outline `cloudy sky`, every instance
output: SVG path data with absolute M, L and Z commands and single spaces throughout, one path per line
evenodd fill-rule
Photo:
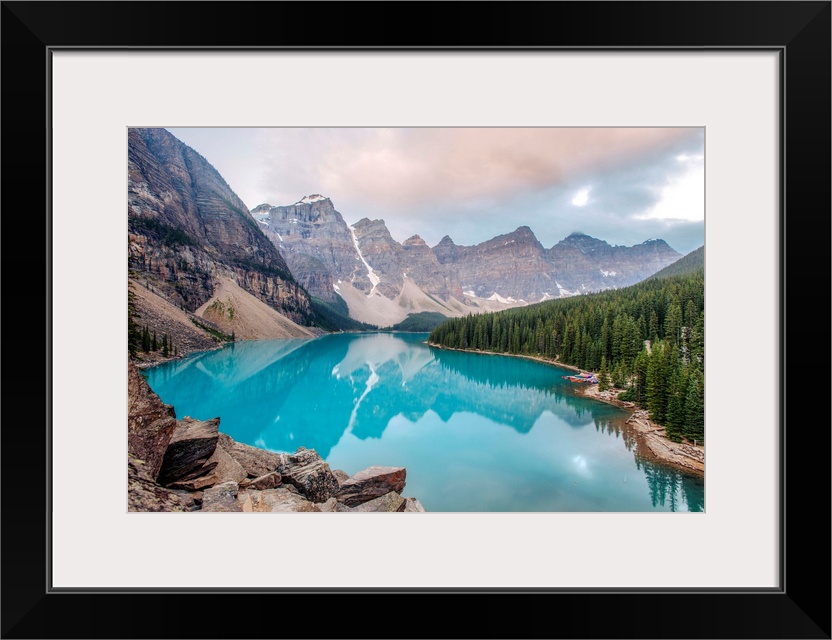
M 662 238 L 683 255 L 704 244 L 704 128 L 484 128 L 281 128 L 259 129 L 229 128 L 169 128 L 171 133 L 203 155 L 221 174 L 249 208 L 265 202 L 275 205 L 293 204 L 305 195 L 319 193 L 329 197 L 349 225 L 364 217 L 384 219 L 393 237 L 400 242 L 417 233 L 432 247 L 447 233 L 458 244 L 473 245 L 526 224 L 546 248 L 577 230 L 618 245 L 632 245 L 651 238 Z

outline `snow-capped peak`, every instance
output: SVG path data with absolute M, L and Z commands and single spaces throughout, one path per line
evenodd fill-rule
M 319 194 L 313 194 L 304 197 L 295 204 L 308 204 L 328 199 L 324 196 Z

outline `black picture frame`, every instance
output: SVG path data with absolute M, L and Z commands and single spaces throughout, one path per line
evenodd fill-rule
M 745 2 L 555 2 L 525 3 L 13 2 L 2 2 L 2 238 L 3 293 L 2 480 L 2 604 L 2 638 L 213 637 L 443 637 L 536 637 L 543 627 L 547 637 L 668 638 L 830 638 L 830 429 L 824 400 L 828 387 L 825 360 L 829 353 L 830 209 L 830 2 Z M 463 48 L 468 50 L 546 48 L 777 50 L 781 60 L 781 239 L 781 344 L 759 347 L 778 350 L 783 372 L 812 372 L 812 379 L 784 375 L 781 379 L 781 588 L 770 590 L 574 590 L 311 590 L 279 593 L 212 590 L 57 593 L 50 588 L 48 542 L 50 519 L 48 486 L 55 482 L 48 453 L 51 388 L 61 382 L 50 378 L 51 295 L 49 280 L 50 258 L 50 127 L 49 88 L 51 51 L 64 48 L 109 50 L 129 47 L 204 50 L 214 48 Z M 377 605 L 401 621 L 390 628 L 371 612 Z M 285 25 L 314 24 L 315 29 L 265 28 L 276 20 Z M 449 609 L 457 625 L 447 629 L 441 622 Z M 82 434 L 84 417 L 79 415 L 77 427 Z

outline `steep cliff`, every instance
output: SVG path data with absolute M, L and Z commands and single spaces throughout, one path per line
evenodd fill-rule
M 403 273 L 408 277 L 413 279 L 421 289 L 444 300 L 451 298 L 463 300 L 463 292 L 457 271 L 442 264 L 434 252 L 419 235 L 414 235 L 403 242 L 401 256 Z
M 284 256 L 292 273 L 311 295 L 333 302 L 336 296 L 332 280 L 351 281 L 356 278 L 355 286 L 369 292 L 371 284 L 366 278 L 348 226 L 329 198 L 316 194 L 303 198 L 294 204 L 285 206 L 273 206 L 267 203 L 259 205 L 251 210 L 251 215 L 266 235 Z
M 637 283 L 679 259 L 681 255 L 673 249 L 663 240 L 652 239 L 630 247 L 624 246 L 610 245 L 606 242 L 581 233 L 573 233 L 552 247 L 547 253 L 547 258 L 552 266 L 552 272 L 563 287 L 580 293 L 628 286 Z
M 246 207 L 216 170 L 199 154 L 163 129 L 156 128 L 128 129 L 128 263 L 133 275 L 152 281 L 155 289 L 174 304 L 192 312 L 212 298 L 219 277 L 229 278 L 242 288 L 295 322 L 308 325 L 313 319 L 308 296 L 292 275 L 284 259 L 251 217 Z
M 523 226 L 508 234 L 501 235 L 472 247 L 458 247 L 447 237 L 437 245 L 438 254 L 447 266 L 456 272 L 463 291 L 470 297 L 503 299 L 511 301 L 522 300 L 529 302 L 541 299 L 546 292 L 554 291 L 555 287 L 550 274 L 551 269 L 545 258 L 545 250 L 529 227 Z

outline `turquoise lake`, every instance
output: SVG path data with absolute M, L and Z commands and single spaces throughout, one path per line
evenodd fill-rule
M 704 511 L 704 479 L 637 456 L 625 410 L 579 396 L 573 384 L 561 378 L 568 370 L 525 359 L 440 350 L 423 344 L 428 334 L 370 333 L 329 335 L 314 339 L 236 342 L 216 351 L 200 353 L 149 369 L 146 374 L 153 390 L 176 410 L 177 417 L 221 418 L 220 430 L 240 442 L 275 451 L 292 453 L 300 446 L 316 450 L 334 468 L 353 474 L 371 465 L 407 467 L 405 495 L 418 498 L 429 512 L 535 512 Z

